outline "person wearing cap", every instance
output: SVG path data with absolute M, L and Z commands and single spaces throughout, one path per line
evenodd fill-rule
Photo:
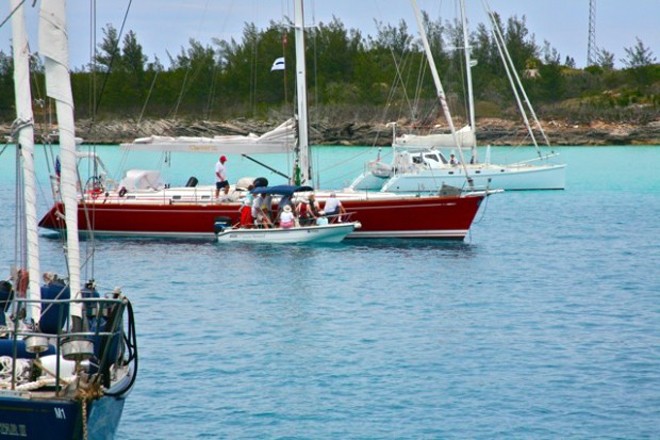
M 279 222 L 279 226 L 284 229 L 292 228 L 295 224 L 295 217 L 292 211 L 291 206 L 287 204 L 283 208 L 280 214 Z
M 219 159 L 215 166 L 216 185 L 215 198 L 218 198 L 220 190 L 224 188 L 225 195 L 227 195 L 229 191 L 229 183 L 227 179 L 226 170 L 226 166 L 224 165 L 227 160 L 226 156 L 222 155 Z
M 341 218 L 340 214 L 344 214 L 346 212 L 340 200 L 336 198 L 336 192 L 331 192 L 329 197 L 326 199 L 323 211 L 324 211 L 324 215 L 330 218 L 332 222 L 338 221 L 341 222 Z

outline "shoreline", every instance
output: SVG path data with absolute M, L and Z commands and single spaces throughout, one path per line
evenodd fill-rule
M 116 120 L 100 121 L 82 120 L 77 122 L 76 135 L 82 138 L 84 144 L 117 144 L 132 141 L 137 138 L 153 135 L 168 136 L 189 136 L 198 137 L 220 135 L 245 135 L 252 133 L 259 135 L 272 129 L 284 121 L 267 121 L 243 119 L 236 119 L 229 121 L 212 121 L 204 120 L 192 121 L 180 119 L 145 120 L 138 126 L 133 120 Z M 644 125 L 635 125 L 627 123 L 608 123 L 600 121 L 594 121 L 589 124 L 573 124 L 563 121 L 541 121 L 551 146 L 606 146 L 610 145 L 655 146 L 660 145 L 660 119 Z M 310 143 L 314 145 L 371 146 L 391 146 L 392 129 L 381 123 L 360 122 L 342 123 L 334 123 L 326 121 L 311 121 L 310 126 Z M 528 145 L 532 143 L 528 133 L 520 123 L 502 119 L 484 119 L 477 120 L 477 141 L 479 145 L 504 146 Z M 398 133 L 412 132 L 412 126 L 404 121 L 398 123 Z M 11 129 L 9 124 L 2 124 L 4 133 L 9 134 Z M 539 134 L 534 132 L 538 143 L 543 144 Z M 46 132 L 35 125 L 35 133 Z

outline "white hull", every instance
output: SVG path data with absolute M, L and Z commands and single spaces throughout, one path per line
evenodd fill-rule
M 565 188 L 565 164 L 554 164 L 533 166 L 529 165 L 508 165 L 484 164 L 467 166 L 468 174 L 472 179 L 476 188 L 482 188 L 501 189 L 509 191 L 516 190 L 560 190 Z M 434 169 L 427 169 L 406 173 L 396 174 L 387 178 L 381 178 L 368 171 L 356 179 L 351 186 L 354 190 L 374 190 L 401 193 L 437 192 L 444 184 L 467 189 L 467 182 L 463 167 L 458 166 Z
M 219 243 L 236 242 L 265 243 L 294 244 L 301 243 L 339 243 L 357 228 L 359 228 L 359 223 L 355 222 L 349 223 L 341 223 L 300 227 L 296 227 L 288 229 L 277 228 L 263 229 L 228 229 L 217 234 L 217 238 Z

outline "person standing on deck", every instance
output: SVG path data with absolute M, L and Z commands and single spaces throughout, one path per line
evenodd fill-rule
M 224 188 L 224 194 L 227 195 L 229 191 L 229 183 L 227 179 L 226 166 L 224 165 L 227 159 L 223 154 L 219 159 L 215 166 L 216 185 L 215 198 L 217 199 L 219 196 L 220 190 Z

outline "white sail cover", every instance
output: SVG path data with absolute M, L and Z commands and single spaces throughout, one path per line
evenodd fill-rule
M 239 135 L 231 135 L 208 137 L 199 137 L 183 136 L 179 137 L 153 136 L 138 138 L 134 142 L 121 144 L 121 149 L 135 151 L 158 151 L 191 152 L 237 154 L 282 153 L 291 152 L 295 144 L 295 123 L 293 119 L 289 119 L 278 127 L 259 136 L 251 133 L 245 136 Z
M 40 299 L 40 274 L 36 208 L 36 189 L 34 165 L 34 141 L 33 118 L 29 67 L 30 53 L 25 23 L 23 3 L 19 0 L 12 0 L 11 7 L 15 11 L 12 17 L 12 28 L 14 63 L 14 78 L 18 132 L 18 143 L 21 147 L 24 175 L 24 194 L 26 229 L 27 259 L 27 267 L 29 275 L 29 282 L 27 294 L 28 299 L 36 300 Z M 36 322 L 40 320 L 41 308 L 39 302 L 31 302 L 27 308 L 31 318 Z
M 459 146 L 454 141 L 452 134 L 435 134 L 421 135 L 405 134 L 395 138 L 393 146 L 399 147 L 416 148 L 414 147 L 424 148 L 437 147 L 454 148 L 458 147 L 463 148 L 470 148 L 476 145 L 476 137 L 474 132 L 470 126 L 466 126 L 455 132 Z
M 66 25 L 66 6 L 64 0 L 48 0 L 41 3 L 39 26 L 39 51 L 44 58 L 47 95 L 55 100 L 59 131 L 60 151 L 62 168 L 61 175 L 61 192 L 64 205 L 67 231 L 67 253 L 71 299 L 79 298 L 81 294 L 80 267 L 80 250 L 78 232 L 77 171 L 74 111 L 69 69 L 68 35 Z M 82 307 L 80 303 L 71 303 L 70 316 L 82 317 Z

